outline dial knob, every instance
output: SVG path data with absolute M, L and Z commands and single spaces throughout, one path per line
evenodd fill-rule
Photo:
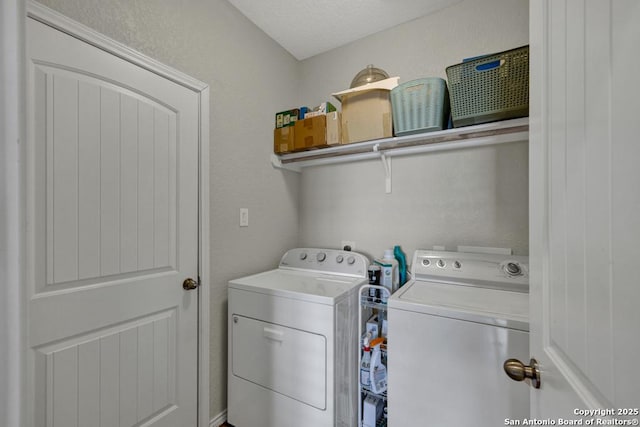
M 460 261 L 456 261 L 458 260 L 454 261 L 454 265 L 453 263 L 455 269 L 459 269 L 461 268 L 461 264 Z
M 437 262 L 437 266 L 441 268 L 444 268 L 446 264 L 444 260 L 440 259 Z
M 300 252 L 299 258 L 300 256 L 300 260 L 306 260 L 307 258 L 307 253 L 303 252 L 301 254 Z
M 510 276 L 518 276 L 522 274 L 522 271 L 521 266 L 514 262 L 508 262 L 504 267 L 504 271 Z
M 326 258 L 326 254 L 321 252 L 317 254 L 317 258 L 316 256 L 318 262 L 323 262 Z
M 339 264 L 343 262 L 344 258 L 342 255 L 338 255 L 336 258 L 336 262 Z
M 347 263 L 350 265 L 353 265 L 355 262 L 355 257 L 351 256 L 350 255 L 347 259 Z
M 428 259 L 423 259 L 422 261 L 422 265 L 425 266 L 429 266 L 431 263 L 432 262 Z

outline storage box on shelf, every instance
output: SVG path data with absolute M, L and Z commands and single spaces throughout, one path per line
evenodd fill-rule
M 413 80 L 399 85 L 390 91 L 393 116 L 394 134 L 400 136 L 446 129 L 449 115 L 449 99 L 446 82 L 440 78 L 433 77 Z
M 294 149 L 296 151 L 317 147 L 323 145 L 326 139 L 326 116 L 317 116 L 315 117 L 306 118 L 297 122 L 294 127 L 295 131 L 295 135 L 294 140 L 295 140 Z
M 282 127 L 274 129 L 274 154 L 279 155 L 312 149 L 337 145 L 341 144 L 341 113 L 333 110 L 332 112 L 316 115 L 303 119 L 299 119 L 295 121 L 293 126 Z
M 274 153 L 279 154 L 283 154 L 293 152 L 295 147 L 295 128 L 292 126 L 283 127 L 274 129 Z
M 342 143 L 345 144 L 382 138 L 392 137 L 393 127 L 390 92 L 398 83 L 398 76 L 332 94 L 342 103 Z
M 326 114 L 326 145 L 329 146 L 340 145 L 342 142 L 342 122 L 341 124 L 342 115 L 339 111 L 334 111 Z
M 341 129 L 340 118 L 340 113 L 336 111 L 325 114 L 314 116 L 300 120 L 295 124 L 294 129 L 295 133 L 294 140 L 294 151 L 298 151 L 340 144 Z
M 446 69 L 451 101 L 451 113 L 454 127 L 463 126 L 528 116 L 529 112 L 529 46 L 519 48 L 481 57 L 448 67 Z

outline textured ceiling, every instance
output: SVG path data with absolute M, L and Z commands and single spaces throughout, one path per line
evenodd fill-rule
M 305 59 L 375 33 L 426 15 L 454 4 L 462 0 L 228 0 L 233 5 L 267 34 L 299 60 Z

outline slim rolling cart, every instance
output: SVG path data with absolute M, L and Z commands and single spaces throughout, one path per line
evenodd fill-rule
M 383 390 L 374 391 L 374 387 L 363 381 L 363 364 L 365 339 L 373 341 L 372 329 L 377 328 L 376 335 L 384 340 L 380 345 L 381 361 L 386 366 L 387 360 L 386 325 L 387 302 L 391 294 L 390 290 L 384 286 L 372 285 L 362 285 L 359 290 L 359 319 L 358 326 L 359 330 L 358 337 L 359 342 L 358 361 L 360 372 L 358 379 L 359 383 L 358 404 L 358 427 L 387 427 L 387 396 L 386 385 Z M 373 370 L 373 365 L 368 367 Z M 364 375 L 366 376 L 366 369 Z

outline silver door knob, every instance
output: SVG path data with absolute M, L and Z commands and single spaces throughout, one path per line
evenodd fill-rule
M 509 359 L 505 361 L 503 366 L 506 374 L 515 381 L 522 381 L 528 378 L 531 380 L 531 384 L 534 388 L 539 389 L 541 384 L 540 371 L 539 372 L 537 361 L 532 358 L 529 365 L 525 365 L 520 361 L 516 359 Z
M 186 290 L 193 290 L 197 288 L 198 286 L 198 282 L 195 280 L 191 278 L 188 278 L 184 280 L 183 285 L 183 289 Z

